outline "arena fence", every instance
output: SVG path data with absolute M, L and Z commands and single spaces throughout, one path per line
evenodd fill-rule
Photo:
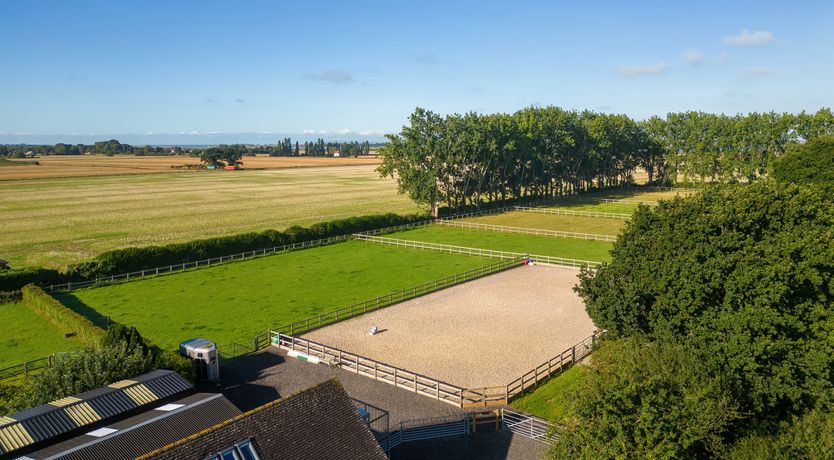
M 596 332 L 583 340 L 504 386 L 476 388 L 465 388 L 437 380 L 430 377 L 306 339 L 275 331 L 270 331 L 270 342 L 276 347 L 289 351 L 301 352 L 325 364 L 402 388 L 414 393 L 463 408 L 502 406 L 508 404 L 510 400 L 538 386 L 538 384 L 562 372 L 592 352 L 596 342 L 606 331 Z
M 518 260 L 530 257 L 537 263 L 573 268 L 585 268 L 594 269 L 601 265 L 601 262 L 564 258 L 551 256 L 528 254 L 521 253 L 469 247 L 401 239 L 363 234 L 354 234 L 355 238 L 362 241 L 409 248 L 478 256 Z
M 616 241 L 617 237 L 612 235 L 595 234 L 561 231 L 555 230 L 527 228 L 462 221 L 441 219 L 437 221 L 437 225 L 443 225 L 462 228 L 522 234 L 540 236 L 547 236 L 578 239 L 612 242 Z
M 631 218 L 631 214 L 621 213 L 613 213 L 590 211 L 583 211 L 536 207 L 515 206 L 512 210 L 523 212 L 527 212 L 543 214 L 574 216 L 584 217 L 609 218 L 627 220 Z
M 271 332 L 272 343 L 282 349 L 289 351 L 298 351 L 319 359 L 322 363 L 332 366 L 339 367 L 353 373 L 367 377 L 425 396 L 459 407 L 463 406 L 465 388 L 451 385 L 441 381 L 342 350 L 305 339 L 278 332 Z
M 558 436 L 557 434 L 558 426 L 540 418 L 528 415 L 505 408 L 500 409 L 501 417 L 501 424 L 503 428 L 516 434 L 549 444 L 553 444 Z

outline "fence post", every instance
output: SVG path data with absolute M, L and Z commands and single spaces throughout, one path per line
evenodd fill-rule
M 576 360 L 576 346 L 574 345 L 571 349 L 572 359 L 571 364 L 575 364 Z

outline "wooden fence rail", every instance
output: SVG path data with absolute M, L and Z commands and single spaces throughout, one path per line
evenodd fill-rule
M 617 237 L 612 235 L 595 234 L 561 231 L 555 230 L 527 228 L 481 223 L 460 221 L 458 220 L 454 221 L 442 219 L 437 221 L 437 224 L 442 225 L 471 229 L 494 231 L 509 233 L 514 233 L 538 236 L 545 236 L 567 238 L 612 242 L 616 241 Z
M 92 280 L 71 282 L 51 285 L 42 287 L 48 292 L 70 291 L 87 287 L 113 283 L 121 281 L 128 281 L 140 279 L 147 277 L 184 271 L 189 269 L 200 268 L 221 263 L 236 261 L 313 247 L 321 246 L 345 241 L 352 238 L 349 234 L 329 238 L 291 244 L 269 248 L 265 248 L 224 256 L 146 269 L 99 278 Z
M 607 218 L 627 220 L 631 218 L 631 214 L 621 213 L 613 213 L 590 211 L 585 211 L 571 210 L 537 207 L 514 206 L 513 210 L 517 211 L 544 214 L 562 215 L 573 216 L 588 217 Z
M 496 258 L 521 260 L 528 257 L 539 263 L 572 268 L 588 268 L 593 269 L 601 265 L 601 262 L 565 258 L 541 255 L 468 247 L 444 244 L 375 236 L 364 234 L 355 234 L 355 238 L 362 241 L 416 249 L 427 250 Z
M 463 407 L 463 396 L 464 388 L 445 383 L 435 379 L 342 350 L 305 339 L 284 334 L 280 332 L 272 331 L 271 335 L 273 344 L 285 350 L 292 351 L 299 351 L 319 359 L 326 364 L 339 367 L 350 372 L 399 387 L 420 395 L 428 397 L 459 407 Z

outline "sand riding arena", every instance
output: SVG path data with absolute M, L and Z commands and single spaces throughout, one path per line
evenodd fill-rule
M 595 330 L 582 301 L 572 289 L 578 281 L 576 269 L 537 265 L 523 266 L 455 286 L 303 334 L 301 338 L 351 353 L 463 388 L 487 387 L 504 385 L 591 335 Z M 379 330 L 374 336 L 368 333 L 374 325 Z

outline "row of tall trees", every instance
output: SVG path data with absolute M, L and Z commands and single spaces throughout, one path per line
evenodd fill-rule
M 389 142 L 381 151 L 383 162 L 379 169 L 381 175 L 398 178 L 400 192 L 409 194 L 414 200 L 431 208 L 436 213 L 440 205 L 456 208 L 492 201 L 557 195 L 629 182 L 638 166 L 650 172 L 653 181 L 665 175 L 662 147 L 652 140 L 638 123 L 624 115 L 611 115 L 588 112 L 567 111 L 556 107 L 536 108 L 531 107 L 512 114 L 456 114 L 443 117 L 425 109 L 417 108 L 399 134 L 387 136 Z
M 834 134 L 834 115 L 829 108 L 813 114 L 754 113 L 731 116 L 696 112 L 674 113 L 638 122 L 626 116 L 582 111 L 567 111 L 553 106 L 542 108 L 529 107 L 513 114 L 455 114 L 443 116 L 418 107 L 399 134 L 387 134 L 388 142 L 381 151 L 383 163 L 379 170 L 382 175 L 398 178 L 400 191 L 434 210 L 443 205 L 453 208 L 480 205 L 485 202 L 562 194 L 630 182 L 638 168 L 646 172 L 650 183 L 695 182 L 750 182 L 766 174 L 771 163 L 784 153 L 789 144 L 802 143 L 819 136 Z
M 834 135 L 834 116 L 830 109 L 822 109 L 813 114 L 802 113 L 796 114 L 771 112 L 729 116 L 699 112 L 671 113 L 664 118 L 653 117 L 640 124 L 652 140 L 662 145 L 667 170 L 672 174 L 669 180 L 687 182 L 748 182 L 764 175 L 772 161 L 782 155 L 789 144 L 803 142 L 822 135 Z

